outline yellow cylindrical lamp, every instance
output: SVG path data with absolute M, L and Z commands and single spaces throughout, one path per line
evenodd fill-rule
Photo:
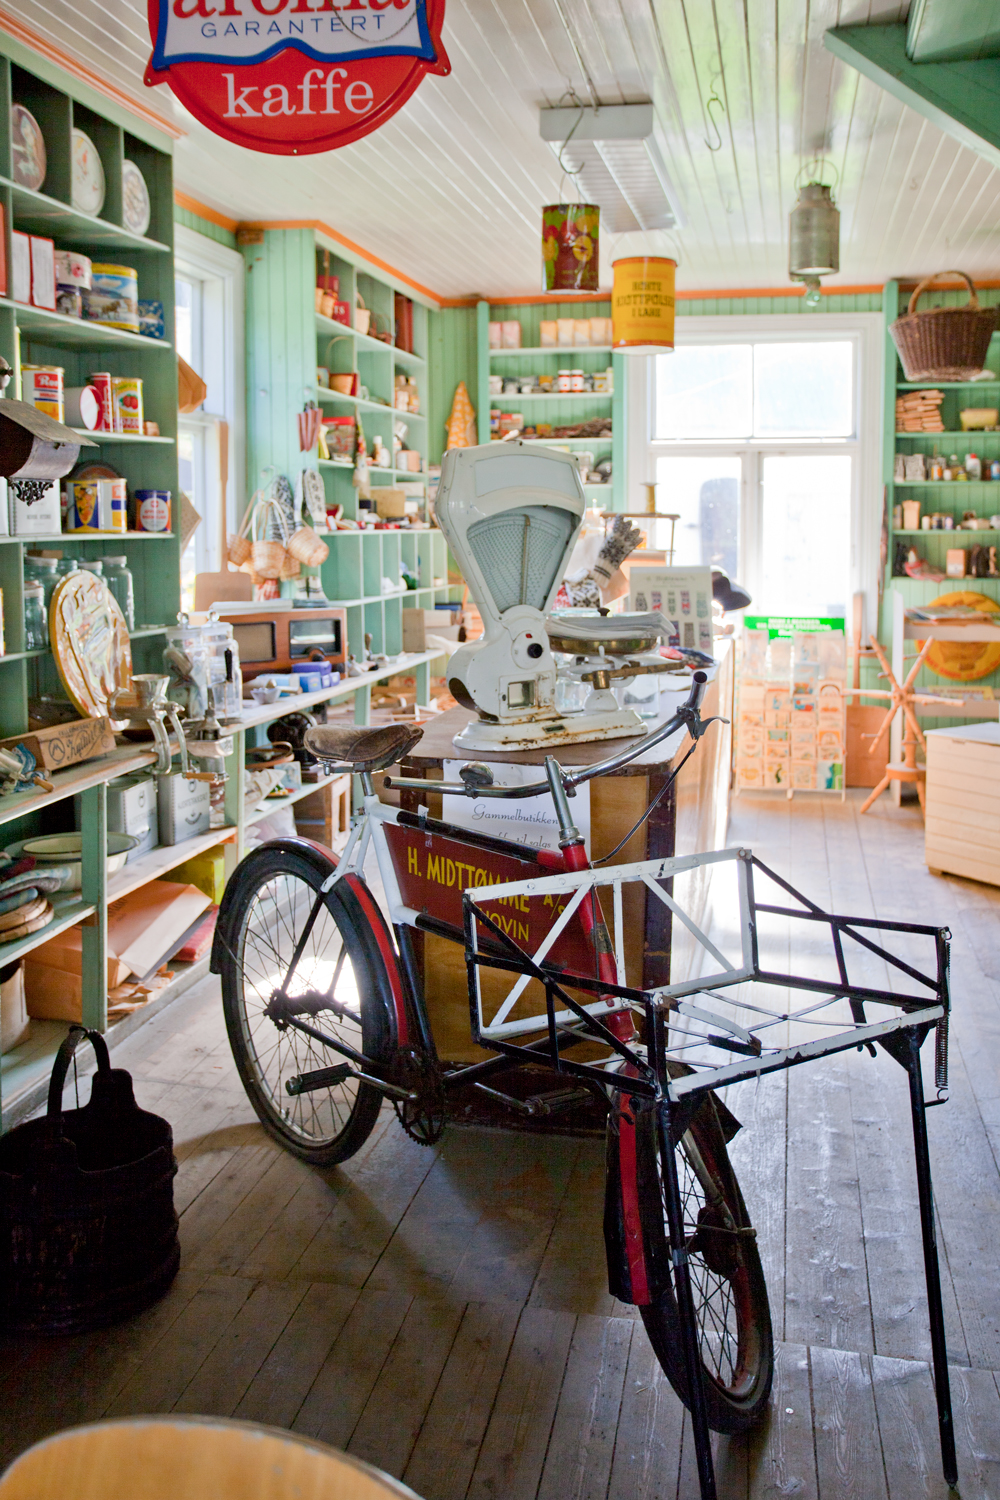
M 641 354 L 674 349 L 675 276 L 676 262 L 670 258 L 637 256 L 616 260 L 613 264 L 612 317 L 612 342 L 615 349 L 628 353 Z

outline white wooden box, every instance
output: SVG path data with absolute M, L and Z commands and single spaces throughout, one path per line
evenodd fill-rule
M 927 731 L 925 835 L 925 860 L 931 871 L 950 873 L 1000 886 L 1000 722 L 988 721 L 981 723 Z
M 176 773 L 158 779 L 158 814 L 160 843 L 166 847 L 208 832 L 210 827 L 210 790 L 207 782 L 190 779 Z

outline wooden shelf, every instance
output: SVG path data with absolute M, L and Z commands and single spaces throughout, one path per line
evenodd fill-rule
M 490 348 L 490 359 L 526 355 L 532 356 L 541 355 L 567 359 L 571 356 L 590 353 L 612 354 L 615 346 L 607 345 L 584 345 L 576 346 L 550 345 L 548 346 L 535 346 L 513 349 Z
M 316 330 L 319 335 L 327 335 L 328 338 L 345 337 L 351 338 L 360 353 L 389 353 L 401 363 L 406 363 L 415 368 L 423 368 L 427 361 L 422 357 L 400 349 L 394 345 L 360 332 L 351 326 L 327 318 L 320 314 L 315 314 Z
M 547 393 L 543 392 L 516 393 L 508 392 L 498 397 L 490 396 L 491 403 L 497 400 L 507 400 L 518 403 L 526 401 L 542 402 L 593 401 L 612 402 L 613 392 L 578 391 L 574 392 Z
M 108 879 L 107 898 L 109 903 L 168 873 L 179 865 L 221 844 L 231 843 L 236 840 L 238 831 L 235 826 L 224 826 L 174 845 L 155 848 L 137 859 L 127 862 L 123 869 Z
M 994 386 L 1000 385 L 1000 377 L 987 380 L 979 380 L 958 382 L 938 381 L 896 382 L 896 390 L 914 390 L 931 389 L 954 390 L 974 390 L 982 388 L 988 389 Z
M 172 246 L 136 234 L 104 219 L 83 213 L 67 204 L 40 192 L 34 192 L 8 178 L 0 177 L 0 184 L 10 188 L 14 229 L 73 241 L 74 246 L 150 252 L 157 254 L 172 255 Z
M 321 776 L 317 781 L 304 783 L 298 788 L 280 797 L 275 796 L 267 797 L 251 811 L 246 814 L 246 826 L 253 826 L 281 808 L 292 805 L 314 792 L 326 787 L 346 773 L 340 772 L 331 776 Z
M 173 347 L 169 341 L 149 338 L 130 331 L 15 302 L 7 298 L 0 298 L 0 307 L 14 310 L 24 341 L 36 340 L 60 346 L 98 349 L 125 347 L 170 351 Z
M 170 436 L 156 435 L 114 433 L 100 430 L 93 431 L 81 428 L 73 428 L 72 430 L 87 438 L 100 443 L 132 445 L 165 444 L 172 445 L 176 444 L 176 439 Z
M 45 927 L 19 940 L 7 943 L 0 943 L 0 966 L 15 963 L 43 943 L 79 922 L 94 911 L 94 907 L 81 899 L 80 892 L 54 892 L 49 898 L 55 912 L 53 920 Z
M 894 435 L 898 438 L 942 439 L 947 438 L 969 439 L 985 437 L 1000 437 L 1000 427 L 995 428 L 964 430 L 947 430 L 934 432 L 916 431 L 896 431 Z
M 964 489 L 980 488 L 995 489 L 1000 498 L 1000 480 L 939 480 L 909 481 L 893 479 L 894 486 L 902 488 L 923 487 L 945 488 L 961 492 Z

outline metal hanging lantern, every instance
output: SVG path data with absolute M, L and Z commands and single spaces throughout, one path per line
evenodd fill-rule
M 542 249 L 545 291 L 571 293 L 594 292 L 598 291 L 600 208 L 594 204 L 572 203 L 552 205 L 543 208 Z
M 839 272 L 839 231 L 840 215 L 832 196 L 833 187 L 813 180 L 799 189 L 797 202 L 789 217 L 789 277 L 806 283 L 806 305 L 817 306 L 821 298 L 819 277 Z

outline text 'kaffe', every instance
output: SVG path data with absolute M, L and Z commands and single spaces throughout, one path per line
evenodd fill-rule
M 445 0 L 220 0 L 149 0 L 149 21 L 153 50 L 144 80 L 149 86 L 167 83 L 184 106 L 213 132 L 250 149 L 275 154 L 310 154 L 348 144 L 384 124 L 412 94 L 426 73 L 447 74 L 451 69 L 440 38 Z

